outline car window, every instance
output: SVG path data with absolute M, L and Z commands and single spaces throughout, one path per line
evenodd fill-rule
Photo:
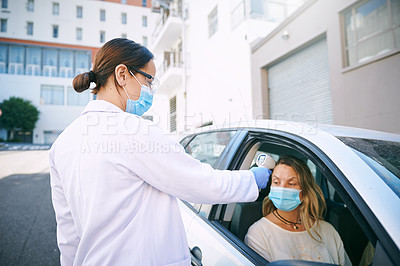
M 362 265 L 359 263 L 371 263 L 370 257 L 373 258 L 375 248 L 374 241 L 370 241 L 361 227 L 348 208 L 347 204 L 341 199 L 334 186 L 325 177 L 322 172 L 326 173 L 326 166 L 317 163 L 315 158 L 307 157 L 303 152 L 287 146 L 274 144 L 266 142 L 260 142 L 253 145 L 248 151 L 242 162 L 240 169 L 248 169 L 255 166 L 255 160 L 260 153 L 265 153 L 269 155 L 276 161 L 283 156 L 292 156 L 302 160 L 307 164 L 316 182 L 320 187 L 324 195 L 328 208 L 326 213 L 325 220 L 332 224 L 341 237 L 348 255 L 354 265 Z M 262 217 L 262 202 L 269 192 L 268 186 L 267 189 L 261 190 L 259 198 L 255 202 L 228 204 L 226 210 L 234 208 L 231 213 L 225 212 L 221 222 L 226 228 L 243 242 L 248 229 L 251 225 Z
M 218 131 L 216 132 L 200 134 L 194 137 L 190 142 L 185 148 L 186 152 L 190 154 L 194 158 L 199 160 L 204 163 L 210 164 L 211 166 L 215 168 L 215 164 L 219 157 L 230 141 L 234 135 L 236 131 Z
M 317 168 L 315 164 L 309 159 L 308 158 L 306 163 L 310 170 L 314 178 L 315 180 L 317 176 Z
M 187 147 L 185 146 L 190 142 L 193 137 L 194 136 L 190 135 L 185 137 L 180 141 L 180 143 L 183 147 Z
M 327 180 L 327 184 L 329 191 L 329 195 L 326 199 L 327 207 L 327 212 L 325 217 L 325 221 L 329 222 L 336 230 L 339 234 L 343 242 L 344 247 L 353 265 L 371 265 L 375 250 L 375 241 L 370 241 L 364 231 L 351 212 L 346 203 L 340 196 L 332 184 Z
M 189 154 L 194 158 L 199 160 L 204 163 L 210 164 L 214 169 L 217 161 L 219 157 L 225 149 L 228 144 L 234 135 L 235 135 L 236 131 L 233 130 L 229 131 L 218 131 L 209 133 L 205 133 L 194 136 L 189 136 L 185 138 L 180 143 L 185 147 L 185 151 Z M 212 205 L 187 202 L 189 204 L 193 207 L 195 211 L 199 213 L 202 217 L 208 218 L 212 207 Z
M 378 140 L 346 137 L 338 137 L 338 139 L 348 146 L 366 163 L 370 166 L 373 171 L 378 174 L 387 185 L 400 197 L 400 156 L 399 158 L 400 150 L 400 142 Z

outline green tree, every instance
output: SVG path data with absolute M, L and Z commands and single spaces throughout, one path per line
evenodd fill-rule
M 14 138 L 15 132 L 19 131 L 26 132 L 32 132 L 39 118 L 39 112 L 37 108 L 29 101 L 21 98 L 15 97 L 11 97 L 11 98 L 0 103 L 0 109 L 2 110 L 2 114 L 0 117 L 0 127 L 6 129 L 8 132 L 8 140 L 13 140 Z

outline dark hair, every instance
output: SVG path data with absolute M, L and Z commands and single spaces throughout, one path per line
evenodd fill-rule
M 116 66 L 120 64 L 124 64 L 127 66 L 139 69 L 144 67 L 154 56 L 147 48 L 138 43 L 124 38 L 117 38 L 109 41 L 100 48 L 96 55 L 94 64 L 92 70 L 78 75 L 73 79 L 73 86 L 76 92 L 81 92 L 87 90 L 90 86 L 90 82 L 95 82 L 96 86 L 91 93 L 97 94 L 100 88 L 105 85 L 109 77 L 113 75 L 115 84 L 119 86 L 113 74 Z

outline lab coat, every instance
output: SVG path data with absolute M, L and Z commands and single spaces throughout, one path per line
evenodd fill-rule
M 64 130 L 54 143 L 50 151 L 50 168 L 52 199 L 57 221 L 57 240 L 61 255 L 61 265 L 190 265 L 190 256 L 184 228 L 177 203 L 177 198 L 191 202 L 212 204 L 219 203 L 255 201 L 259 193 L 252 171 L 224 171 L 214 170 L 209 164 L 204 164 L 185 153 L 183 147 L 162 134 L 161 129 L 152 122 L 125 112 L 107 101 L 97 100 L 88 103 L 82 115 Z

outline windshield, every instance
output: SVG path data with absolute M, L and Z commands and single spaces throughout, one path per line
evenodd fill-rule
M 338 137 L 338 139 L 351 148 L 365 162 L 381 177 L 396 194 L 400 197 L 400 142 L 378 140 L 344 137 Z

